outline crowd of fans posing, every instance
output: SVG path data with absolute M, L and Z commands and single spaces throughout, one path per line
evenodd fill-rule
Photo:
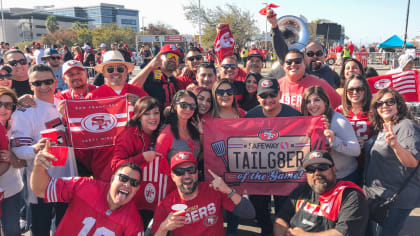
M 174 45 L 168 44 L 161 47 L 154 57 L 128 82 L 128 75 L 135 68 L 118 49 L 112 49 L 105 52 L 94 69 L 103 76 L 103 85 L 97 87 L 87 82 L 87 73 L 83 63 L 78 59 L 63 60 L 56 49 L 46 49 L 42 58 L 43 62 L 30 66 L 24 52 L 14 49 L 3 52 L 4 64 L 0 68 L 0 186 L 3 191 L 1 226 L 4 235 L 20 235 L 23 219 L 33 236 L 56 234 L 62 235 L 169 235 L 240 235 L 238 228 L 239 218 L 256 219 L 263 235 L 304 235 L 308 232 L 318 232 L 322 235 L 398 235 L 412 209 L 418 206 L 420 195 L 419 175 L 416 168 L 420 159 L 420 130 L 409 111 L 403 98 L 396 90 L 389 88 L 380 90 L 373 98 L 366 80 L 366 73 L 359 61 L 351 58 L 346 60 L 339 75 L 323 63 L 325 51 L 321 43 L 310 42 L 302 52 L 294 49 L 288 50 L 274 18 L 269 10 L 267 18 L 272 27 L 273 45 L 282 67 L 270 72 L 274 77 L 262 77 L 263 57 L 257 50 L 248 54 L 244 69 L 239 68 L 237 56 L 229 56 L 218 62 L 216 71 L 214 63 L 204 63 L 202 52 L 197 48 L 191 48 L 184 54 Z M 203 123 L 208 119 L 229 119 L 298 116 L 323 116 L 324 134 L 328 151 L 313 150 L 304 159 L 302 165 L 308 180 L 287 196 L 274 196 L 275 220 L 271 219 L 271 195 L 250 195 L 244 198 L 212 171 L 203 165 Z M 117 136 L 114 146 L 86 150 L 69 148 L 65 166 L 52 165 L 57 159 L 53 151 L 57 146 L 69 146 L 64 117 L 67 100 L 97 99 L 124 95 L 128 97 L 131 116 L 124 131 Z M 388 199 L 397 194 L 383 220 L 373 220 L 369 211 L 371 200 Z M 57 141 L 42 137 L 41 132 L 53 128 L 57 130 Z M 186 68 L 175 77 L 180 60 L 185 60 Z M 203 181 L 205 171 L 212 177 L 210 182 Z

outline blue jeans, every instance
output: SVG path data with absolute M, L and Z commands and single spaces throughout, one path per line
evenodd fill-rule
M 406 209 L 390 208 L 388 217 L 387 217 L 382 225 L 377 224 L 376 222 L 370 221 L 369 221 L 368 225 L 368 229 L 367 236 L 397 236 L 402 229 L 407 218 L 412 210 L 413 209 Z
M 1 208 L 2 212 L 1 222 L 3 227 L 4 236 L 13 236 L 20 235 L 20 214 L 21 204 L 23 200 L 23 191 L 21 191 L 16 194 L 3 200 Z

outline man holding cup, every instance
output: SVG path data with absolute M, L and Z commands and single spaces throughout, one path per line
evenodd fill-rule
M 255 215 L 255 210 L 252 205 L 248 200 L 237 193 L 224 182 L 223 179 L 215 174 L 210 169 L 209 172 L 214 179 L 210 182 L 198 182 L 197 162 L 192 153 L 186 152 L 179 152 L 171 158 L 171 177 L 177 186 L 177 189 L 171 193 L 161 201 L 155 211 L 154 217 L 154 221 L 151 232 L 156 236 L 166 235 L 171 230 L 173 236 L 191 235 L 192 231 L 194 235 L 225 235 L 223 227 L 223 208 L 243 218 L 253 219 Z

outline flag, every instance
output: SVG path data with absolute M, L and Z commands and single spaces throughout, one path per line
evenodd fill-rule
M 232 56 L 235 43 L 233 36 L 231 32 L 228 24 L 225 24 L 219 27 L 221 28 L 218 31 L 216 38 L 214 42 L 215 47 L 215 51 L 218 58 L 218 62 L 221 63 L 224 58 L 228 56 Z
M 66 100 L 66 118 L 70 136 L 70 140 L 75 149 L 89 149 L 110 146 L 114 145 L 116 136 L 124 129 L 128 120 L 128 101 L 126 96 L 116 97 L 92 100 Z
M 203 127 L 206 134 L 203 138 L 204 160 L 205 170 L 209 169 L 222 177 L 227 184 L 234 185 L 237 192 L 248 194 L 263 194 L 288 195 L 298 184 L 306 181 L 306 176 L 302 167 L 304 156 L 312 150 L 325 150 L 325 138 L 323 134 L 323 123 L 320 116 L 303 116 L 298 117 L 245 118 L 237 119 L 206 119 L 203 123 Z M 205 177 L 207 181 L 212 179 L 206 170 Z
M 260 10 L 259 12 L 261 15 L 265 15 L 267 14 L 267 10 L 271 8 L 278 8 L 279 6 L 275 4 L 269 3 L 271 4 L 269 4 L 265 7 Z M 277 14 L 273 14 L 273 17 L 277 16 L 275 15 Z
M 369 86 L 373 97 L 379 90 L 386 88 L 393 88 L 399 92 L 406 102 L 420 102 L 419 83 L 419 76 L 417 70 L 412 70 L 408 71 L 391 74 L 373 77 L 367 78 Z

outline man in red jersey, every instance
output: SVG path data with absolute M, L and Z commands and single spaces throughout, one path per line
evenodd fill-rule
M 52 160 L 58 159 L 48 152 L 50 147 L 49 140 L 43 150 L 36 155 L 30 181 L 31 188 L 38 197 L 44 198 L 47 203 L 56 202 L 68 202 L 69 206 L 54 235 L 130 235 L 143 236 L 143 229 L 141 217 L 138 214 L 136 208 L 131 200 L 139 188 L 141 176 L 141 170 L 135 163 L 127 163 L 122 165 L 117 169 L 112 177 L 110 184 L 84 177 L 58 178 L 51 178 L 46 170 L 52 167 Z
M 178 188 L 161 201 L 155 211 L 154 217 L 154 221 L 151 232 L 156 236 L 167 235 L 168 231 L 172 231 L 172 236 L 195 235 L 215 235 L 222 236 L 226 234 L 223 228 L 223 208 L 243 218 L 254 218 L 255 214 L 255 210 L 250 202 L 237 193 L 224 182 L 222 178 L 218 176 L 209 170 L 214 179 L 211 183 L 205 182 L 198 182 L 197 162 L 192 153 L 186 152 L 179 152 L 171 158 L 171 176 Z M 173 213 L 171 208 L 175 204 L 183 204 L 187 206 L 184 210 Z
M 283 66 L 286 75 L 278 80 L 280 88 L 281 96 L 281 102 L 285 104 L 289 105 L 296 109 L 300 111 L 302 98 L 305 89 L 315 85 L 322 86 L 326 92 L 329 98 L 331 106 L 333 109 L 337 107 L 341 104 L 341 96 L 331 87 L 329 83 L 324 80 L 314 76 L 305 73 L 304 55 L 301 51 L 294 49 L 290 49 L 286 54 Z

